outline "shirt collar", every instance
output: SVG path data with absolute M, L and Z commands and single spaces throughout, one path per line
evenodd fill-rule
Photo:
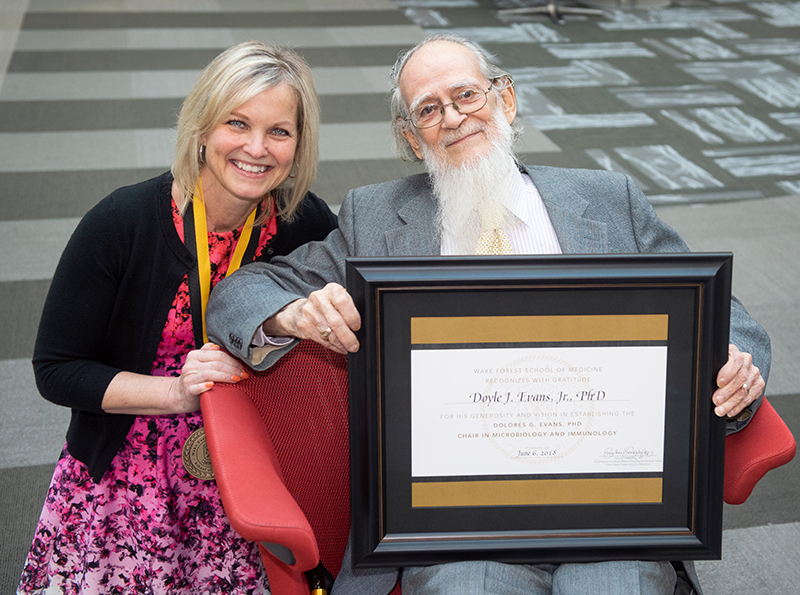
M 535 192 L 535 187 L 529 177 L 521 172 L 515 162 L 512 171 L 509 172 L 509 195 L 505 203 L 505 205 L 512 214 L 526 225 L 533 225 L 533 217 L 530 209 L 531 201 L 531 194 Z

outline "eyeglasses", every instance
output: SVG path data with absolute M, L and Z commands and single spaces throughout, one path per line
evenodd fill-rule
M 421 129 L 433 127 L 443 122 L 445 108 L 451 106 L 460 114 L 471 114 L 483 108 L 487 102 L 487 97 L 497 79 L 493 79 L 488 89 L 484 90 L 478 87 L 466 87 L 459 90 L 458 94 L 454 97 L 452 102 L 443 105 L 436 101 L 427 102 L 417 106 L 406 120 L 411 122 L 416 128 Z

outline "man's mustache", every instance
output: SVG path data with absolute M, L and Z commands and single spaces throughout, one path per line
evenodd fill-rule
M 440 140 L 440 144 L 441 148 L 445 148 L 450 145 L 464 138 L 477 132 L 486 132 L 487 128 L 486 124 L 482 122 L 473 122 L 471 123 L 465 123 L 457 129 L 444 133 Z

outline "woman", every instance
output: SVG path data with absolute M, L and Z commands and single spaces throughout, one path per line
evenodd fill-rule
M 215 482 L 192 476 L 183 463 L 182 451 L 187 438 L 203 426 L 198 398 L 216 382 L 237 382 L 248 375 L 242 364 L 205 339 L 204 308 L 212 286 L 239 265 L 287 253 L 307 241 L 322 239 L 337 225 L 335 217 L 321 200 L 307 191 L 316 174 L 319 109 L 309 67 L 293 52 L 248 41 L 219 55 L 200 75 L 179 116 L 176 154 L 171 173 L 114 192 L 86 214 L 67 246 L 55 274 L 44 309 L 33 356 L 38 389 L 46 399 L 73 409 L 65 449 L 58 463 L 19 586 L 18 593 L 207 593 L 269 593 L 268 585 L 257 547 L 243 540 L 228 524 Z

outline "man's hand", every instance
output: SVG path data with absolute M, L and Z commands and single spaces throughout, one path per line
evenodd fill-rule
M 735 417 L 748 405 L 760 397 L 765 387 L 765 382 L 760 373 L 759 368 L 752 363 L 752 356 L 748 353 L 743 353 L 734 345 L 729 345 L 729 358 L 727 363 L 721 368 L 717 378 L 718 389 L 714 393 L 712 397 L 715 407 L 715 413 L 720 417 Z
M 311 339 L 339 353 L 356 352 L 359 348 L 359 344 L 353 332 L 361 327 L 361 319 L 351 297 L 343 287 L 334 283 L 330 283 L 320 290 L 314 292 L 306 299 L 299 299 L 291 303 L 262 325 L 265 334 L 272 336 L 292 336 L 304 339 Z

